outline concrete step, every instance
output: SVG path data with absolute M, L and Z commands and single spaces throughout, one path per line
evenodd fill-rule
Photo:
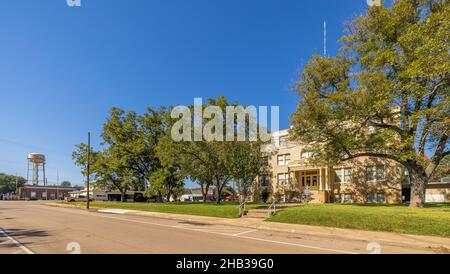
M 268 210 L 266 209 L 261 209 L 257 208 L 259 209 L 249 209 L 248 212 L 257 213 L 267 213 Z
M 258 218 L 265 219 L 269 217 L 269 211 L 266 209 L 250 209 L 252 210 L 248 210 L 246 215 L 245 216 L 245 217 L 250 218 Z

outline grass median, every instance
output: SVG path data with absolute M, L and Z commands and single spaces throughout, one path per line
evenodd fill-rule
M 223 203 L 218 205 L 214 203 L 137 203 L 106 202 L 91 202 L 90 206 L 94 208 L 106 208 L 108 209 L 112 208 L 116 209 L 133 210 L 167 213 L 203 216 L 227 218 L 239 218 L 239 204 L 235 203 Z M 76 206 L 85 206 L 86 202 L 64 202 L 64 204 Z M 254 203 L 256 204 L 248 204 L 246 208 L 256 208 L 266 205 Z
M 268 220 L 274 222 L 343 228 L 378 231 L 382 231 L 411 234 L 439 236 L 444 237 L 450 237 L 450 203 L 444 203 L 440 204 L 429 204 L 425 209 L 411 208 L 400 205 L 343 205 L 331 204 L 309 205 L 286 209 L 277 213 L 277 214 Z

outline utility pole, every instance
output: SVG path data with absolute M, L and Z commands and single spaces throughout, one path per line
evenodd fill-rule
M 88 146 L 87 163 L 87 198 L 87 204 L 86 208 L 89 209 L 90 205 L 90 201 L 89 203 L 90 197 L 90 152 L 90 132 L 88 132 Z
M 44 177 L 44 186 L 46 190 L 46 199 L 44 200 L 48 200 L 48 187 L 47 189 L 48 185 L 48 182 L 46 177 Z
M 16 187 L 15 188 L 16 199 L 17 199 L 18 191 L 18 177 L 16 172 L 15 183 Z

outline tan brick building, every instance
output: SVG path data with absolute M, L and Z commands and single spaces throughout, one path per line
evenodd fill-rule
M 297 200 L 298 195 L 306 191 L 311 193 L 312 202 L 319 203 L 388 203 L 393 204 L 402 202 L 402 166 L 396 162 L 386 159 L 363 157 L 342 164 L 338 166 L 317 166 L 309 164 L 310 153 L 305 150 L 305 145 L 289 141 L 288 130 L 283 130 L 272 134 L 273 143 L 263 147 L 263 152 L 267 154 L 265 162 L 270 172 L 265 176 L 261 176 L 256 183 L 253 190 L 255 202 L 261 200 L 261 192 L 268 192 L 270 201 L 288 202 Z

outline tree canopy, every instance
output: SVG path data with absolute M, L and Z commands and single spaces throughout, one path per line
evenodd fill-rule
M 329 163 L 335 163 L 363 156 L 381 157 L 393 160 L 401 164 L 408 170 L 412 187 L 411 206 L 423 206 L 425 202 L 425 190 L 427 182 L 433 175 L 442 159 L 449 154 L 450 114 L 449 86 L 450 80 L 450 50 L 449 46 L 450 10 L 449 1 L 427 0 L 397 0 L 389 7 L 370 7 L 366 14 L 359 16 L 348 25 L 346 35 L 342 37 L 343 48 L 338 55 L 330 58 L 316 55 L 308 62 L 296 87 L 301 99 L 296 112 L 292 116 L 293 128 L 291 132 L 294 138 L 310 144 L 310 149 L 316 152 L 316 160 Z M 425 159 L 428 153 L 430 160 Z
M 11 175 L 3 174 L 5 173 L 0 173 L 0 194 L 13 193 L 15 193 L 17 189 L 16 188 L 16 182 L 18 188 L 23 186 L 27 183 L 25 178 Z

